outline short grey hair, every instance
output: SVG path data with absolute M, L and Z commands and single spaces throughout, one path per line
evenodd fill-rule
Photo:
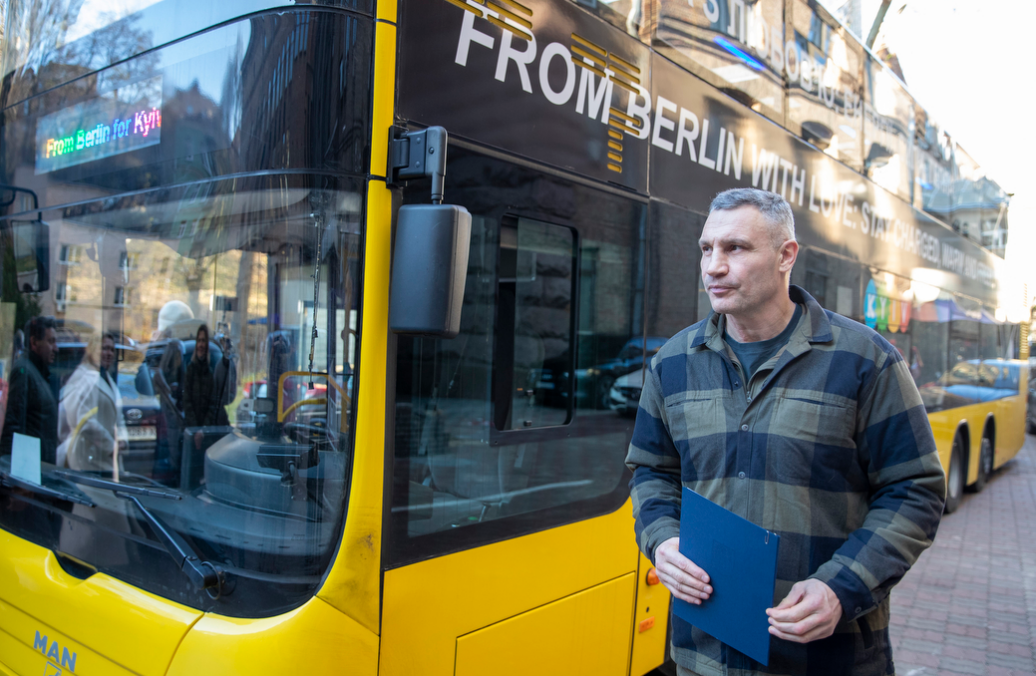
M 770 227 L 771 240 L 776 248 L 788 240 L 796 240 L 794 220 L 791 206 L 780 194 L 754 188 L 737 188 L 720 192 L 712 201 L 709 212 L 733 210 L 750 205 L 762 214 Z

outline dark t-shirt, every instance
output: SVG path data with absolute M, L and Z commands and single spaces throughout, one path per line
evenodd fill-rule
M 802 314 L 802 305 L 796 304 L 794 314 L 785 329 L 777 336 L 767 340 L 741 343 L 734 339 L 724 330 L 724 340 L 734 353 L 741 364 L 744 378 L 746 382 L 750 381 L 757 369 L 776 354 L 789 340 Z

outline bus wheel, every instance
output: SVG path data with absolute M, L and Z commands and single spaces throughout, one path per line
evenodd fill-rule
M 953 513 L 959 507 L 964 487 L 963 451 L 960 435 L 954 441 L 947 474 L 947 491 L 945 507 L 945 513 Z
M 977 493 L 984 489 L 993 470 L 993 459 L 994 454 L 992 440 L 988 437 L 984 437 L 981 442 L 981 446 L 977 479 L 974 484 L 970 487 L 971 491 Z

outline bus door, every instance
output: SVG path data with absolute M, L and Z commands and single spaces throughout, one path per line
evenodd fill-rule
M 580 673 L 629 674 L 640 559 L 633 536 L 625 455 L 633 427 L 635 406 L 625 398 L 620 382 L 643 365 L 647 203 L 454 146 L 449 155 L 447 202 L 463 205 L 472 213 L 471 240 L 460 334 L 452 340 L 399 336 L 396 341 L 392 480 L 384 578 L 381 665 L 382 674 Z M 411 182 L 404 192 L 404 203 L 427 200 L 428 184 Z M 656 608 L 661 636 L 665 635 L 665 608 Z

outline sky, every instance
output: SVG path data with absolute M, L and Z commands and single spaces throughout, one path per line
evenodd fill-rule
M 1036 117 L 1036 83 L 1026 67 L 1036 53 L 1032 29 L 1036 22 L 1036 2 L 1019 0 L 893 0 L 875 44 L 885 43 L 899 59 L 909 91 L 1006 192 L 1014 193 L 1010 208 L 1010 227 L 1007 253 L 1008 281 L 1027 283 L 1030 306 L 1036 289 L 1036 142 L 1029 126 Z M 880 0 L 862 0 L 862 23 L 867 33 L 880 4 Z M 835 11 L 845 0 L 821 0 L 826 7 Z

